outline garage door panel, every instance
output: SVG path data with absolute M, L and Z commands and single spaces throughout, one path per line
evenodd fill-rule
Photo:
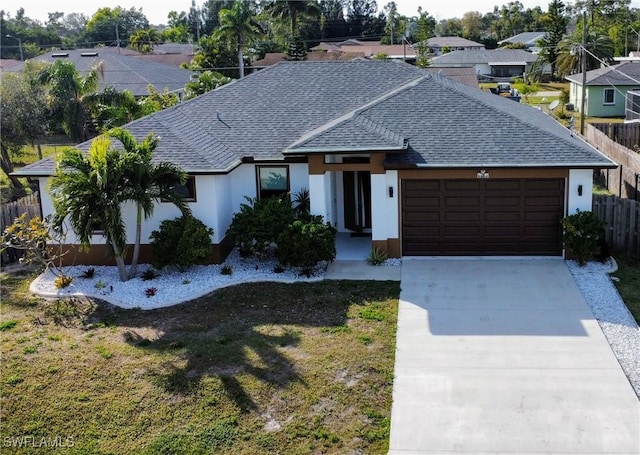
M 476 222 L 480 221 L 480 214 L 476 212 L 454 211 L 456 212 L 445 212 L 443 217 L 444 221 L 449 222 Z
M 485 183 L 485 188 L 487 192 L 496 191 L 501 192 L 508 191 L 512 191 L 516 192 L 520 191 L 523 183 L 519 180 L 487 180 Z
M 446 191 L 479 191 L 481 183 L 479 180 L 442 180 L 441 187 Z
M 508 197 L 497 195 L 495 196 L 489 196 L 485 198 L 485 206 L 490 207 L 519 207 L 521 203 L 520 197 Z
M 519 222 L 523 217 L 520 212 L 508 211 L 507 210 L 501 211 L 492 210 L 485 212 L 484 220 L 488 222 Z
M 476 207 L 480 202 L 480 198 L 477 196 L 445 196 L 445 207 Z
M 564 179 L 516 179 L 494 180 L 473 179 L 469 180 L 414 180 L 402 182 L 403 200 L 402 214 L 403 230 L 402 246 L 404 255 L 561 255 L 560 224 L 564 209 Z

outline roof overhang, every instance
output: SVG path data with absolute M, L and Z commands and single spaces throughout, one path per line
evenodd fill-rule
M 490 66 L 526 66 L 528 63 L 524 61 L 514 61 L 510 62 L 488 62 L 489 67 Z

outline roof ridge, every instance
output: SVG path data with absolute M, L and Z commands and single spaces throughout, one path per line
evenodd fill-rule
M 299 147 L 310 140 L 321 135 L 337 126 L 346 122 L 352 120 L 358 116 L 364 111 L 408 89 L 417 85 L 423 80 L 431 77 L 431 73 L 426 72 L 423 76 L 419 77 L 389 91 L 357 108 L 350 111 L 304 134 L 285 148 L 285 151 Z

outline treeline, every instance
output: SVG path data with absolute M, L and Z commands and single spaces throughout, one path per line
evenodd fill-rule
M 417 42 L 420 18 L 426 23 L 430 36 L 461 36 L 494 49 L 499 41 L 522 32 L 551 30 L 559 19 L 553 15 L 559 11 L 567 34 L 580 26 L 581 12 L 586 9 L 591 29 L 607 36 L 612 42 L 614 54 L 623 55 L 638 48 L 640 25 L 640 10 L 630 7 L 630 0 L 595 0 L 579 1 L 567 6 L 561 1 L 551 1 L 547 10 L 538 7 L 526 9 L 520 1 L 509 2 L 488 12 L 469 11 L 460 18 L 451 18 L 438 21 L 425 9 L 421 8 L 411 17 L 399 14 L 396 2 L 379 5 L 373 0 L 330 0 L 308 1 L 273 0 L 271 1 L 243 1 L 260 33 L 247 44 L 246 55 L 260 59 L 266 52 L 285 51 L 293 39 L 302 42 L 307 50 L 321 41 L 337 41 L 353 38 L 399 44 L 405 36 L 410 43 Z M 158 42 L 194 43 L 203 48 L 212 46 L 207 41 L 220 26 L 220 10 L 232 9 L 233 1 L 207 0 L 199 5 L 194 1 L 189 11 L 170 11 L 164 25 L 151 25 L 141 9 L 100 8 L 91 17 L 81 14 L 52 12 L 45 23 L 29 18 L 22 8 L 15 12 L 0 11 L 0 26 L 2 30 L 1 57 L 19 59 L 21 46 L 24 59 L 36 56 L 51 49 L 80 48 L 102 46 L 130 46 L 149 52 Z

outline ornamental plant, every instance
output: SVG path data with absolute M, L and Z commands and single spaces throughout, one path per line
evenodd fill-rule
M 600 239 L 602 236 L 605 223 L 598 218 L 596 214 L 590 211 L 578 211 L 577 213 L 566 217 L 562 220 L 563 234 L 563 240 L 565 247 L 569 249 L 578 262 L 580 266 L 584 266 L 588 261 L 596 256 L 600 253 Z
M 24 255 L 20 260 L 25 263 L 34 264 L 49 270 L 57 277 L 65 276 L 63 265 L 63 257 L 69 252 L 63 248 L 66 238 L 62 224 L 53 224 L 51 216 L 43 218 L 35 217 L 28 219 L 25 213 L 15 219 L 14 223 L 7 227 L 0 238 L 0 252 L 6 248 L 12 248 L 24 251 Z
M 215 231 L 191 215 L 184 215 L 175 219 L 162 221 L 159 230 L 154 230 L 151 234 L 151 244 L 154 254 L 154 266 L 161 268 L 166 266 L 173 265 L 184 268 L 199 264 L 206 264 L 211 253 L 211 237 Z
M 309 220 L 297 220 L 285 227 L 278 237 L 277 257 L 281 264 L 302 268 L 309 275 L 310 270 L 321 261 L 334 261 L 336 254 L 335 242 L 337 230 L 329 223 L 324 223 L 322 216 L 310 216 Z
M 268 255 L 271 249 L 278 240 L 278 237 L 295 219 L 290 197 L 286 195 L 281 197 L 274 197 L 261 199 L 246 197 L 247 203 L 241 204 L 240 211 L 234 214 L 232 221 L 227 233 L 242 257 L 253 256 L 263 259 Z

